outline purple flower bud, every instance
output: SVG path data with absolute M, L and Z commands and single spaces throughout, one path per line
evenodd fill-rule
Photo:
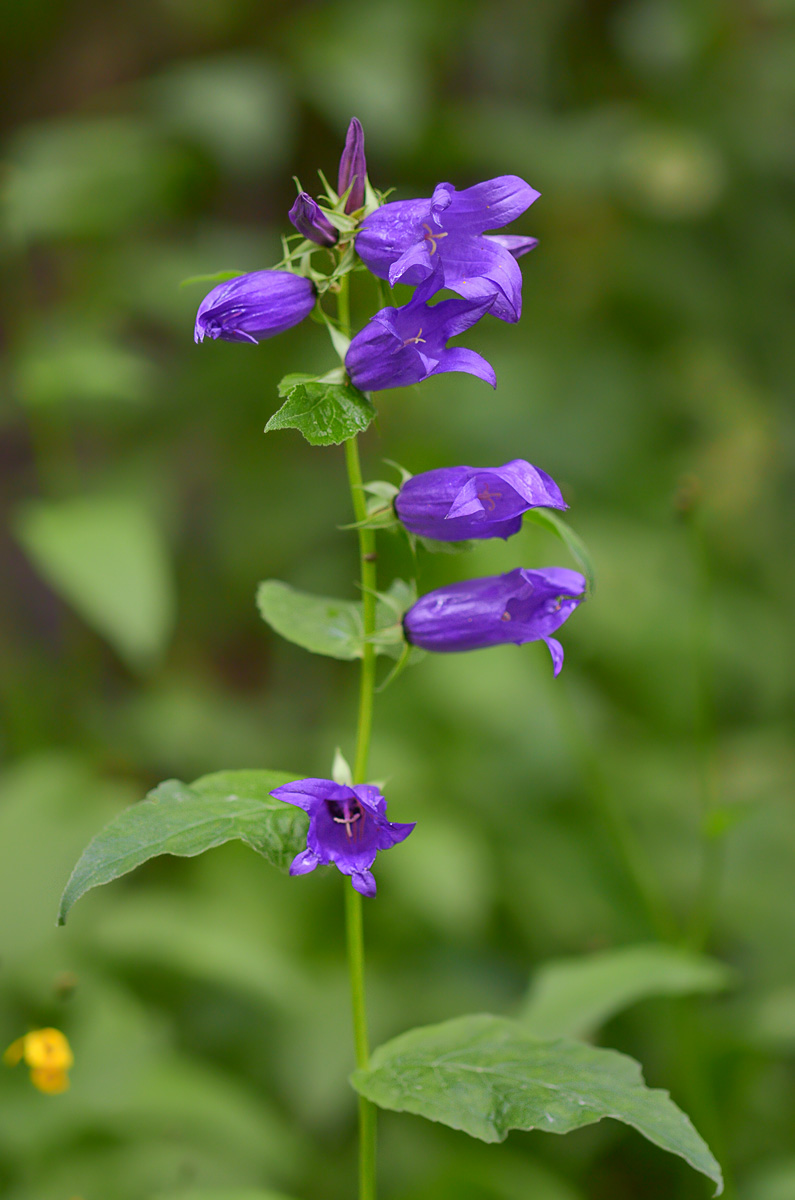
M 439 289 L 440 273 L 435 271 L 419 288 L 406 306 L 382 308 L 352 340 L 345 359 L 346 369 L 353 384 L 365 392 L 412 385 L 438 373 L 461 371 L 475 375 L 495 387 L 496 378 L 492 367 L 480 354 L 463 347 L 446 348 L 447 341 L 469 329 L 489 310 L 495 298 L 493 294 L 474 302 L 461 299 L 448 299 L 431 306 L 425 302 Z
M 350 186 L 351 190 L 345 205 L 345 212 L 349 214 L 363 207 L 365 200 L 366 163 L 364 151 L 364 136 L 362 126 L 358 119 L 354 117 L 351 121 L 347 132 L 345 144 L 340 160 L 338 180 L 338 193 L 341 197 Z
M 281 332 L 299 323 L 311 312 L 315 302 L 315 290 L 311 280 L 285 271 L 260 270 L 223 282 L 211 290 L 198 308 L 193 339 L 199 344 L 206 337 L 228 341 L 256 343 Z
M 445 287 L 472 301 L 496 293 L 491 312 L 497 318 L 513 323 L 520 319 L 522 275 L 515 259 L 533 247 L 535 239 L 506 235 L 489 236 L 486 231 L 503 227 L 523 213 L 541 194 L 519 177 L 507 174 L 460 191 L 447 182 L 438 184 L 431 198 L 389 202 L 365 218 L 355 243 L 356 252 L 375 275 L 395 283 L 419 284 L 439 265 L 443 276 L 438 287 Z
M 302 191 L 298 196 L 288 215 L 290 220 L 298 232 L 308 239 L 321 246 L 328 247 L 333 246 L 337 241 L 339 236 L 338 232 L 314 199 Z
M 403 621 L 406 638 L 412 644 L 434 652 L 450 652 L 477 649 L 499 644 L 522 644 L 539 639 L 544 640 L 551 652 L 556 676 L 563 665 L 563 648 L 551 635 L 561 626 L 584 597 L 586 579 L 576 571 L 560 568 L 534 570 L 518 568 L 503 575 L 468 580 L 434 590 L 424 595 L 406 612 Z
M 327 779 L 308 778 L 277 787 L 271 793 L 275 798 L 303 809 L 310 817 L 307 838 L 307 849 L 299 853 L 291 864 L 290 875 L 310 873 L 319 865 L 335 864 L 342 873 L 351 877 L 352 886 L 363 895 L 370 897 L 376 895 L 376 884 L 370 869 L 379 850 L 385 850 L 404 840 L 415 829 L 415 824 L 390 823 L 386 818 L 386 800 L 373 785 L 344 786 Z
M 499 467 L 477 468 L 466 466 L 435 469 L 412 476 L 401 487 L 394 501 L 398 518 L 409 531 L 419 536 L 441 541 L 458 541 L 496 537 L 508 538 L 520 530 L 523 514 L 531 508 L 541 506 L 562 509 L 567 508 L 559 489 L 548 474 L 518 458 Z

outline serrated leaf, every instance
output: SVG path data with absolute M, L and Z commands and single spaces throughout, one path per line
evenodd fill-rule
M 574 559 L 582 569 L 586 578 L 588 595 L 592 594 L 596 585 L 596 578 L 592 560 L 586 546 L 580 538 L 562 518 L 553 510 L 541 507 L 531 509 L 525 513 L 525 520 L 532 522 L 552 533 L 564 543 Z
M 87 890 L 117 879 L 152 858 L 164 854 L 191 857 L 236 838 L 243 841 L 283 871 L 305 843 L 306 819 L 302 812 L 269 796 L 271 789 L 298 778 L 294 774 L 260 770 L 222 771 L 202 777 L 189 786 L 175 779 L 164 782 L 150 792 L 147 799 L 124 810 L 91 841 L 78 862 L 62 895 L 57 922 L 63 924 L 72 906 Z
M 265 432 L 279 429 L 292 428 L 299 430 L 310 444 L 323 446 L 340 444 L 368 427 L 376 414 L 373 405 L 365 395 L 349 383 L 338 383 L 287 376 L 279 387 L 280 396 L 287 394 L 286 403 L 267 421 Z
M 715 1182 L 719 1193 L 722 1189 L 721 1169 L 686 1115 L 673 1102 L 667 1092 L 646 1087 L 638 1063 L 621 1053 L 563 1039 L 548 1042 L 533 1038 L 519 1022 L 485 1014 L 462 1017 L 436 1025 L 411 1030 L 375 1050 L 369 1068 L 353 1073 L 352 1084 L 361 1095 L 383 1108 L 414 1113 L 461 1130 L 488 1143 L 503 1141 L 511 1129 L 538 1130 L 562 1134 L 609 1117 L 630 1125 L 659 1147 L 679 1156 Z
M 362 658 L 365 644 L 362 603 L 312 595 L 298 590 L 280 581 L 268 580 L 260 584 L 257 593 L 257 603 L 261 616 L 272 629 L 286 639 L 312 652 L 343 660 Z M 376 611 L 376 628 L 381 637 L 375 643 L 376 652 L 399 658 L 404 646 L 399 615 L 412 603 L 410 585 L 396 579 L 386 594 L 390 603 L 379 602 Z M 392 633 L 392 638 L 382 635 Z
M 615 1014 L 646 997 L 718 991 L 730 986 L 732 972 L 720 962 L 681 948 L 660 944 L 649 944 L 626 947 L 577 958 L 556 960 L 542 965 L 536 973 L 519 1016 L 520 1021 L 529 1032 L 538 1037 L 587 1037 Z
M 42 576 L 136 671 L 151 667 L 165 648 L 173 627 L 176 605 L 173 576 L 167 548 L 160 527 L 146 506 L 133 498 L 104 494 L 96 494 L 58 502 L 32 501 L 24 505 L 15 516 L 15 533 Z

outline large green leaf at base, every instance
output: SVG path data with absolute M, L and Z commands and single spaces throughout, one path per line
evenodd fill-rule
M 62 895 L 57 922 L 63 924 L 71 907 L 89 889 L 113 881 L 157 855 L 194 856 L 234 838 L 243 841 L 280 869 L 286 870 L 295 854 L 305 845 L 307 821 L 304 813 L 269 796 L 271 789 L 298 778 L 295 774 L 261 770 L 236 770 L 206 775 L 189 786 L 177 780 L 166 781 L 152 791 L 147 799 L 124 810 L 91 841 L 78 862 Z
M 555 960 L 542 965 L 535 975 L 519 1016 L 527 1031 L 538 1037 L 588 1037 L 610 1017 L 644 998 L 662 995 L 678 995 L 719 991 L 732 984 L 732 973 L 723 963 L 683 948 L 661 944 L 642 944 L 613 949 L 575 958 Z
M 488 1143 L 503 1141 L 511 1129 L 540 1130 L 562 1134 L 609 1117 L 631 1125 L 658 1146 L 680 1156 L 722 1188 L 721 1169 L 686 1115 L 673 1102 L 667 1092 L 646 1087 L 639 1064 L 621 1053 L 567 1040 L 543 1041 L 532 1037 L 520 1023 L 504 1018 L 484 1014 L 463 1017 L 407 1032 L 376 1049 L 368 1069 L 355 1071 L 351 1081 L 358 1092 L 382 1108 L 414 1113 L 461 1130 Z

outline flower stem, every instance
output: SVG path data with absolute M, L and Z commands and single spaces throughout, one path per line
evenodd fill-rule
M 356 746 L 353 776 L 355 784 L 366 781 L 372 727 L 375 681 L 375 648 L 369 639 L 375 630 L 376 595 L 375 530 L 359 527 L 358 534 L 363 613 L 364 642 L 360 678 Z M 345 879 L 346 940 L 350 982 L 356 1067 L 364 1070 L 369 1064 L 369 1046 L 367 1026 L 364 975 L 364 951 L 362 897 Z M 359 1200 L 376 1200 L 376 1108 L 370 1101 L 359 1095 L 358 1102 L 359 1126 Z M 345 442 L 345 458 L 355 520 L 359 524 L 366 519 L 366 503 L 357 440 L 355 436 Z M 338 317 L 342 334 L 350 335 L 349 276 L 342 277 L 338 297 Z

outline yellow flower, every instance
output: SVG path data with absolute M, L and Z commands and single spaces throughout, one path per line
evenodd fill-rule
M 69 1086 L 68 1069 L 73 1065 L 74 1059 L 68 1040 L 58 1029 L 45 1028 L 30 1032 L 12 1043 L 3 1054 L 4 1062 L 11 1067 L 24 1060 L 29 1068 L 31 1081 L 39 1090 L 47 1094 L 63 1093 Z

